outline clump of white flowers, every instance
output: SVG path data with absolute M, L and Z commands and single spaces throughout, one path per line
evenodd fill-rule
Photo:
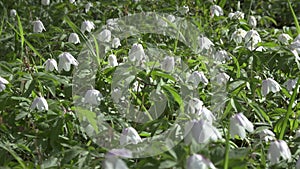
M 267 155 L 271 165 L 279 163 L 280 159 L 281 156 L 283 160 L 286 160 L 291 159 L 291 153 L 289 148 L 286 142 L 282 140 L 276 140 L 271 143 L 269 148 L 268 153 Z

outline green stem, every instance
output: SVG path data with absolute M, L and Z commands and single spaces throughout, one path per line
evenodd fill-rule
M 226 132 L 226 131 L 224 132 L 228 135 L 226 135 L 226 145 L 225 154 L 224 165 L 224 169 L 228 169 L 229 161 L 229 156 L 230 144 L 229 146 L 230 142 L 229 144 L 230 136 L 230 131 L 229 133 L 230 129 L 230 125 L 228 125 L 228 129 L 227 134 Z
M 286 113 L 284 121 L 282 126 L 282 130 L 281 128 L 279 139 L 282 140 L 284 136 L 287 125 L 289 118 L 292 113 L 292 106 L 296 98 L 297 92 L 298 94 L 298 89 L 300 82 L 300 78 L 298 78 L 297 82 L 292 94 L 290 102 L 288 106 L 288 109 Z
M 287 0 L 289 5 L 289 7 L 292 13 L 294 20 L 297 31 L 298 34 L 300 34 L 300 28 L 298 20 L 296 15 L 291 4 L 290 0 Z

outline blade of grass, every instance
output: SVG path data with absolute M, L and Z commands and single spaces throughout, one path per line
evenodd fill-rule
M 298 34 L 300 34 L 300 28 L 298 20 L 296 15 L 291 4 L 290 0 L 287 0 L 292 14 L 294 19 L 295 24 L 297 31 Z
M 10 148 L 10 145 L 5 144 L 7 145 L 5 145 L 1 143 L 0 145 L 0 149 L 1 147 L 4 151 L 5 150 L 11 154 L 18 162 L 22 167 L 22 168 L 26 169 L 26 168 L 25 164 L 24 164 L 22 159 L 18 156 L 16 152 Z
M 19 15 L 17 14 L 16 16 L 18 21 L 19 33 L 19 35 L 21 39 L 21 52 L 23 52 L 24 42 L 25 41 L 23 28 L 22 25 Z

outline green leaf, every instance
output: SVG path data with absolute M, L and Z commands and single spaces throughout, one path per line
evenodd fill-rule
M 99 133 L 98 124 L 97 126 L 97 121 L 96 117 L 97 119 L 96 113 L 88 110 L 81 107 L 76 107 L 75 110 L 76 108 L 76 113 L 78 117 L 80 120 L 81 122 L 85 116 L 89 123 L 90 123 L 97 134 Z

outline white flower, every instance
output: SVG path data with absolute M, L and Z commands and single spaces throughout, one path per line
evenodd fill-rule
M 93 22 L 85 20 L 86 21 L 83 21 L 81 26 L 81 30 L 84 34 L 85 31 L 90 32 L 91 32 L 92 29 L 95 29 L 95 26 Z
M 107 29 L 105 29 L 99 33 L 99 40 L 102 42 L 110 42 L 111 40 L 111 31 Z
M 80 41 L 79 37 L 77 33 L 71 33 L 68 39 L 68 42 L 76 44 L 80 43 Z
M 211 46 L 215 46 L 214 45 L 207 37 L 198 37 L 199 44 L 200 48 L 200 51 L 205 50 L 203 49 L 209 50 Z
M 216 119 L 212 112 L 204 106 L 203 107 L 200 114 L 200 118 L 204 120 L 205 120 L 211 124 L 212 124 L 212 122 Z
M 85 92 L 84 102 L 87 103 L 94 105 L 99 105 L 101 100 L 103 96 L 102 95 L 98 90 L 94 89 L 89 89 L 91 90 L 87 90 L 86 94 Z
M 296 163 L 296 169 L 300 169 L 300 157 L 299 157 Z
M 15 17 L 17 15 L 17 11 L 15 9 L 11 9 L 10 11 L 10 15 L 11 17 Z
M 198 143 L 206 143 L 210 141 L 215 141 L 221 138 L 221 135 L 219 131 L 209 122 L 205 120 L 202 119 L 198 121 L 197 120 L 193 120 L 189 121 L 185 124 L 185 135 L 186 137 L 184 138 L 185 143 L 188 144 L 190 143 L 192 139 L 196 141 Z
M 220 50 L 218 51 L 214 54 L 214 58 L 215 60 L 223 63 L 224 62 L 228 59 L 229 59 L 228 53 L 224 50 Z
M 38 97 L 34 99 L 33 103 L 32 103 L 30 108 L 33 109 L 38 109 L 36 110 L 41 111 L 48 110 L 48 104 L 44 97 Z
M 121 159 L 115 156 L 107 155 L 109 156 L 106 156 L 104 161 L 103 164 L 103 168 L 106 169 L 128 169 L 128 168 L 125 162 Z
M 174 22 L 175 20 L 175 16 L 170 14 L 170 15 L 167 16 L 167 18 L 170 22 Z
M 194 154 L 190 156 L 187 160 L 187 169 L 208 169 L 208 168 L 212 169 L 216 169 L 216 168 L 213 164 L 209 159 L 207 159 L 201 155 L 197 154 Z
M 203 102 L 197 98 L 193 98 L 189 100 L 188 107 L 188 113 L 195 114 L 196 114 L 200 111 L 202 110 Z
M 278 141 L 273 141 L 270 145 L 267 156 L 270 161 L 271 165 L 279 163 L 280 158 L 281 156 L 283 160 L 286 160 L 291 159 L 291 153 L 289 148 L 286 142 L 282 140 L 276 140 Z
M 42 5 L 45 5 L 46 6 L 50 4 L 50 0 L 41 0 Z
M 188 82 L 192 82 L 195 88 L 196 87 L 200 84 L 198 83 L 202 82 L 205 86 L 206 85 L 208 84 L 208 80 L 204 74 L 203 72 L 194 71 L 189 77 L 188 80 Z
M 274 80 L 270 78 L 266 78 L 268 79 L 262 81 L 262 87 L 261 89 L 262 93 L 263 98 L 264 97 L 270 92 L 271 92 L 275 93 L 280 91 L 281 89 L 280 85 Z
M 243 37 L 244 39 L 247 33 L 245 30 L 238 28 L 240 29 L 238 29 L 232 34 L 231 39 L 235 41 L 235 42 L 239 44 L 240 43 L 243 41 Z
M 161 67 L 164 71 L 168 72 L 172 72 L 174 68 L 175 64 L 175 62 L 174 57 L 166 56 L 163 61 L 161 65 Z
M 257 22 L 255 17 L 254 16 L 250 16 L 249 19 L 249 26 L 253 28 L 255 28 L 257 26 Z
M 275 139 L 275 135 L 272 131 L 268 129 L 265 129 L 263 130 L 259 133 L 260 139 L 266 141 L 267 142 Z
M 297 79 L 290 79 L 288 80 L 282 85 L 286 87 L 286 88 L 289 92 L 293 92 L 293 89 L 296 87 Z M 299 91 L 299 88 L 298 89 Z
M 216 79 L 218 84 L 226 84 L 227 82 L 230 78 L 230 76 L 225 73 L 220 73 L 214 78 Z
M 116 102 L 114 103 L 118 103 L 120 98 L 122 97 L 122 91 L 118 88 L 114 88 L 111 92 L 111 95 L 112 99 Z
M 241 113 L 237 113 L 239 114 L 236 114 L 230 118 L 230 133 L 232 138 L 236 137 L 234 136 L 236 135 L 240 136 L 241 139 L 244 139 L 246 136 L 246 129 L 249 132 L 253 132 L 254 128 L 253 124 Z
M 120 137 L 120 145 L 136 144 L 137 144 L 141 142 L 142 142 L 141 138 L 135 129 L 131 127 L 130 127 L 123 129 L 122 133 Z
M 110 54 L 112 55 L 109 55 L 108 60 L 109 65 L 113 67 L 117 66 L 118 64 L 116 56 L 114 54 Z
M 145 55 L 144 50 L 142 45 L 140 44 L 134 43 L 129 52 L 129 60 L 133 62 L 139 62 L 145 59 Z
M 91 9 L 89 8 L 93 7 L 92 3 L 88 2 L 85 6 L 85 11 L 86 13 Z
M 233 13 L 229 13 L 228 17 L 231 19 L 236 19 L 241 20 L 239 19 L 244 19 L 244 13 L 239 11 L 237 11 Z
M 74 3 L 76 1 L 74 0 L 69 0 L 70 3 Z
M 291 36 L 287 34 L 283 33 L 278 36 L 278 41 L 282 43 L 283 44 L 289 44 L 289 41 L 292 40 Z
M 40 33 L 44 30 L 46 30 L 43 24 L 40 20 L 35 20 L 37 21 L 33 21 L 33 32 L 36 33 Z
M 222 16 L 223 15 L 223 11 L 221 7 L 217 5 L 212 5 L 210 9 L 210 13 L 211 17 L 218 16 Z
M 245 43 L 247 48 L 252 51 L 256 48 L 257 43 L 261 42 L 261 40 L 260 36 L 256 30 L 250 30 L 250 32 L 249 30 L 245 36 Z
M 117 47 L 121 46 L 120 39 L 118 38 L 114 38 L 112 41 L 112 48 L 119 48 Z
M 47 59 L 45 63 L 42 65 L 44 66 L 46 71 L 50 71 L 51 73 L 54 69 L 57 70 L 58 70 L 57 63 L 55 59 Z
M 189 11 L 189 7 L 185 5 L 184 6 L 180 8 L 179 12 L 183 15 L 188 13 Z
M 296 138 L 300 137 L 300 129 L 298 129 L 297 131 L 296 129 L 295 138 Z
M 1 93 L 4 89 L 5 91 L 6 85 L 6 84 L 10 83 L 5 79 L 1 77 L 0 78 L 0 91 Z
M 61 70 L 70 71 L 71 64 L 75 66 L 78 66 L 78 62 L 71 54 L 67 52 L 64 52 L 58 56 L 59 58 L 59 60 L 58 71 L 61 72 Z

